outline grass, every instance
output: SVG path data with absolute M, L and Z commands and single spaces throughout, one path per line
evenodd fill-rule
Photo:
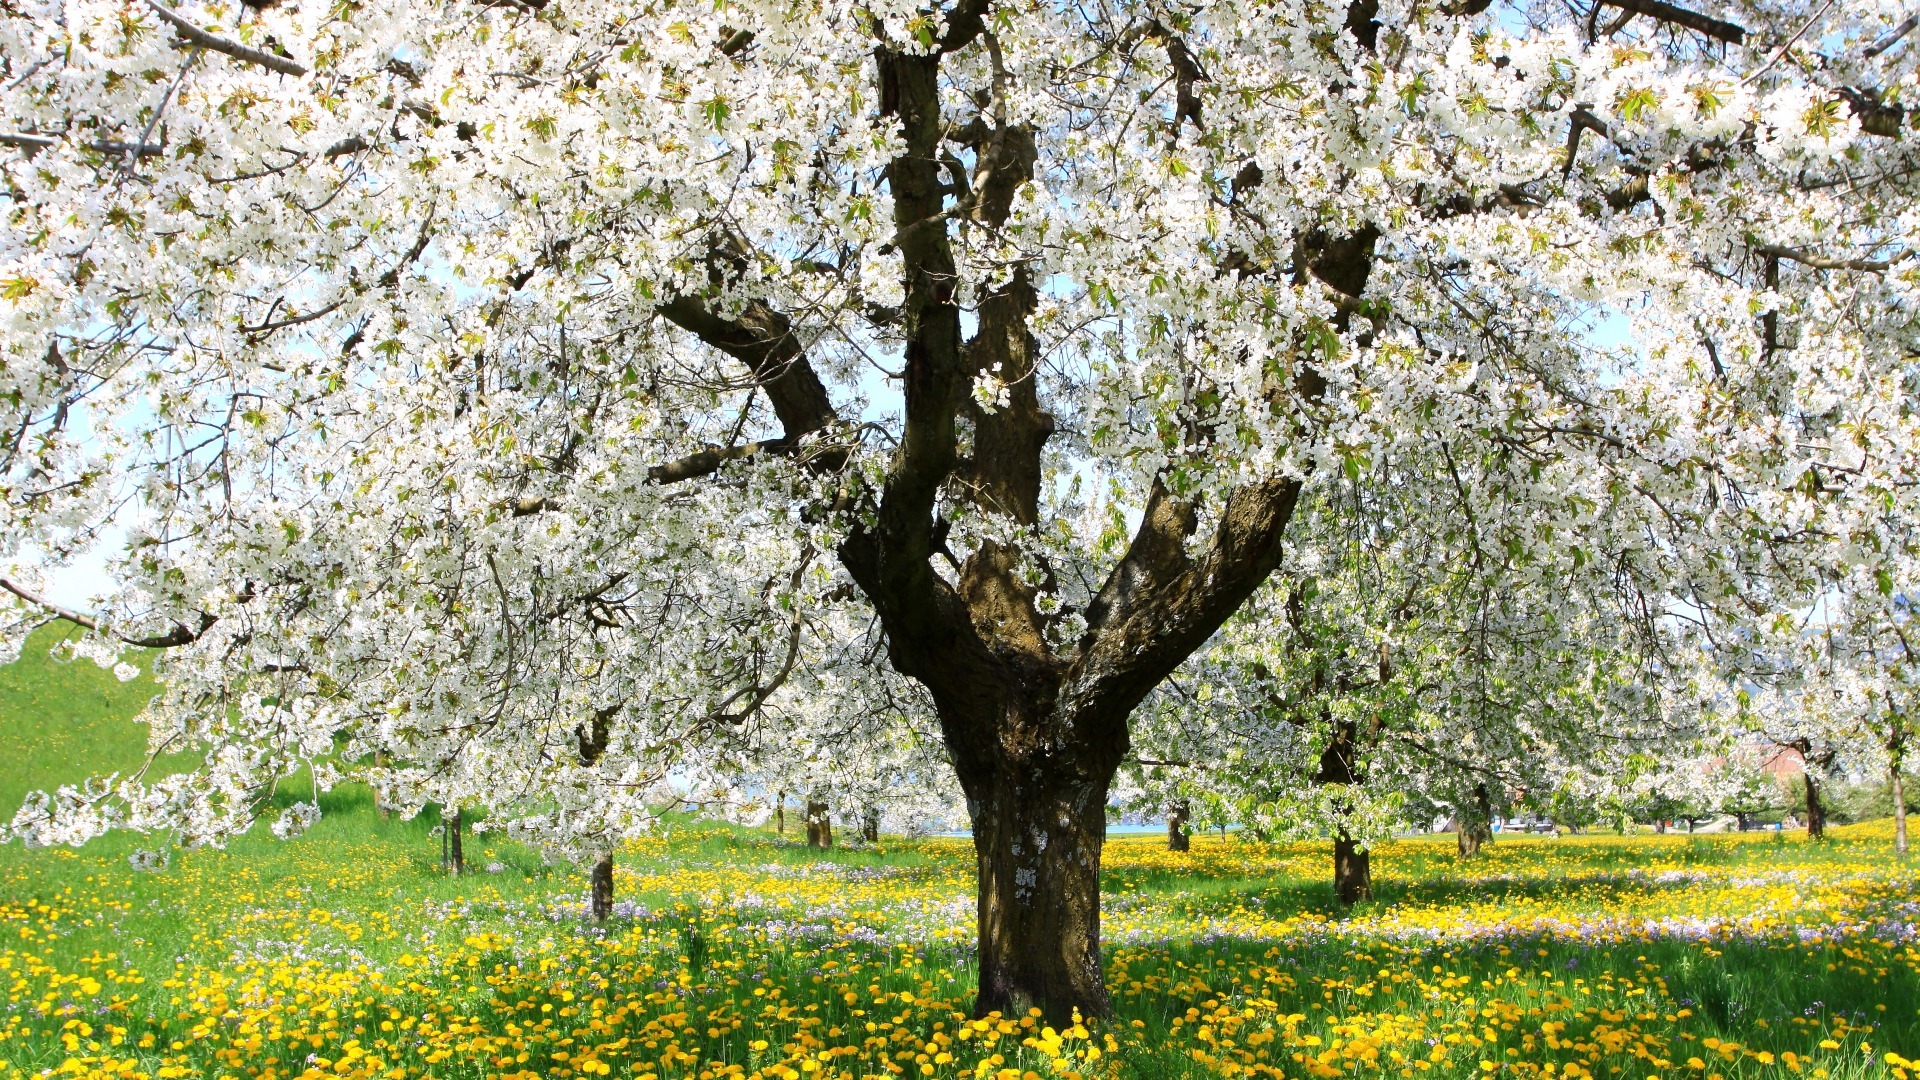
M 887 841 L 870 850 L 817 853 L 767 833 L 686 821 L 621 853 L 618 917 L 602 928 L 581 919 L 582 873 L 485 834 L 470 842 L 474 875 L 442 875 L 431 821 L 382 818 L 360 789 L 325 794 L 323 821 L 294 843 L 249 836 L 220 851 L 180 852 L 163 872 L 135 873 L 126 858 L 144 839 L 114 836 L 79 851 L 0 849 L 0 1074 L 148 1077 L 634 1077 L 645 1080 L 862 1080 L 866 1078 L 1335 1077 L 1912 1078 L 1905 1056 L 1920 1057 L 1920 901 L 1910 869 L 1889 859 L 1885 825 L 1851 826 L 1821 845 L 1791 835 L 1500 840 L 1466 863 L 1442 840 L 1399 841 L 1375 849 L 1378 900 L 1346 910 L 1332 902 L 1328 847 L 1201 837 L 1186 856 L 1148 836 L 1108 844 L 1103 925 L 1115 1018 L 1056 1030 L 1030 1016 L 971 1019 L 971 854 L 966 840 Z M 92 685 L 90 667 L 45 667 L 32 655 L 0 674 L 0 727 L 15 747 L 42 746 L 63 723 L 91 733 L 66 751 L 8 757 L 8 793 L 139 759 L 137 727 L 115 727 L 141 699 L 137 685 Z M 77 697 L 60 697 L 62 677 L 83 678 Z
M 62 660 L 50 653 L 75 631 L 65 624 L 53 624 L 30 635 L 19 661 L 0 667 L 0 763 L 0 812 L 10 817 L 28 791 L 83 780 L 88 774 L 130 773 L 145 763 L 145 729 L 128 723 L 157 689 L 146 674 L 124 683 L 89 660 Z M 171 756 L 157 762 L 159 776 L 194 760 L 189 756 Z M 144 668 L 148 658 L 139 655 L 134 662 Z

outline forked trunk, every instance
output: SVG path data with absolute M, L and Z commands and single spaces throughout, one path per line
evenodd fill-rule
M 1810 768 L 1803 770 L 1803 779 L 1805 792 L 1806 826 L 1809 839 L 1824 839 L 1826 815 L 1820 796 L 1818 785 Z
M 1190 840 L 1187 826 L 1190 816 L 1190 805 L 1187 800 L 1178 800 L 1169 808 L 1167 821 L 1168 849 L 1175 852 L 1185 852 L 1190 850 Z
M 994 1011 L 1014 1018 L 1037 1006 L 1054 1026 L 1069 1023 L 1076 1008 L 1084 1018 L 1109 1016 L 1112 1008 L 1102 977 L 1099 926 L 1099 871 L 1104 838 L 1107 778 L 1074 778 L 1031 774 L 1015 778 L 1002 774 L 994 784 L 975 786 L 970 805 L 979 876 L 977 909 L 980 974 L 975 1016 Z
M 1370 870 L 1370 853 L 1342 831 L 1336 835 L 1334 846 L 1334 876 L 1336 895 L 1341 904 L 1350 905 L 1373 898 Z
M 593 919 L 602 922 L 609 918 L 612 912 L 614 893 L 614 858 L 610 853 L 601 856 L 593 865 L 590 872 L 590 912 Z

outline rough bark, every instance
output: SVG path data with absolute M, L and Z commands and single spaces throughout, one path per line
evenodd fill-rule
M 1904 856 L 1908 853 L 1909 845 L 1906 802 L 1900 761 L 1897 757 L 1890 766 L 1890 784 L 1893 803 L 1894 825 L 1894 846 L 1897 854 Z
M 611 853 L 601 856 L 593 865 L 590 872 L 590 914 L 595 921 L 605 921 L 612 913 L 614 894 L 614 859 Z
M 1190 840 L 1187 827 L 1190 816 L 1190 806 L 1187 800 L 1179 800 L 1172 804 L 1168 812 L 1167 826 L 1168 836 L 1168 850 L 1178 852 L 1190 851 Z
M 1335 836 L 1334 851 L 1334 881 L 1336 896 L 1340 903 L 1349 906 L 1373 898 L 1370 869 L 1370 854 L 1342 830 Z
M 620 708 L 617 704 L 596 710 L 590 719 L 576 729 L 579 757 L 583 766 L 592 767 L 602 758 L 610 743 L 612 732 L 612 722 Z M 589 869 L 589 913 L 596 922 L 603 922 L 611 915 L 614 894 L 613 853 L 609 851 L 602 854 Z
M 1037 1005 L 1055 1022 L 1068 1018 L 1075 1007 L 1085 1016 L 1110 1016 L 1111 1004 L 1102 979 L 1099 925 L 1099 869 L 1104 837 L 1108 777 L 1044 767 L 1003 770 L 991 778 L 975 777 L 969 791 L 980 886 L 977 907 L 980 973 L 976 1016 L 995 1011 L 1014 1017 Z
M 1818 784 L 1813 775 L 1810 762 L 1803 770 L 1803 779 L 1805 796 L 1806 826 L 1809 839 L 1823 839 L 1825 834 L 1826 814 L 1820 795 Z
M 1463 820 L 1458 823 L 1457 832 L 1457 846 L 1458 858 L 1467 859 L 1477 856 L 1481 845 L 1482 839 L 1477 829 L 1467 822 Z

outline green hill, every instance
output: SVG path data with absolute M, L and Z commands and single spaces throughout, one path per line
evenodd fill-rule
M 125 683 L 89 660 L 67 660 L 51 655 L 56 645 L 79 631 L 61 622 L 33 632 L 18 661 L 0 668 L 0 764 L 0 821 L 11 817 L 29 791 L 79 782 L 90 776 L 133 771 L 144 762 L 147 751 L 147 727 L 132 721 L 158 689 L 146 671 L 151 664 L 147 656 L 129 655 L 128 661 L 143 669 L 141 676 Z

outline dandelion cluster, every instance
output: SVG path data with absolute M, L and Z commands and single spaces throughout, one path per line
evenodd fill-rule
M 890 841 L 871 851 L 820 857 L 767 835 L 689 829 L 623 850 L 620 911 L 603 926 L 586 920 L 568 877 L 503 862 L 504 872 L 441 880 L 383 840 L 317 836 L 297 845 L 186 854 L 158 875 L 92 851 L 12 853 L 0 869 L 0 975 L 8 989 L 0 1030 L 0 1077 L 184 1078 L 633 1077 L 643 1080 L 885 1080 L 889 1077 L 1060 1080 L 1154 1076 L 1297 1077 L 1834 1077 L 1915 1075 L 1920 899 L 1910 875 L 1875 858 L 1884 842 L 1857 836 L 1821 845 L 1740 838 L 1502 840 L 1473 864 L 1417 839 L 1376 849 L 1383 901 L 1340 917 L 1321 898 L 1324 847 L 1202 838 L 1184 855 L 1133 839 L 1110 844 L 1107 974 L 1116 1016 L 1051 1026 L 1038 1013 L 972 1016 L 971 854 L 967 840 Z

